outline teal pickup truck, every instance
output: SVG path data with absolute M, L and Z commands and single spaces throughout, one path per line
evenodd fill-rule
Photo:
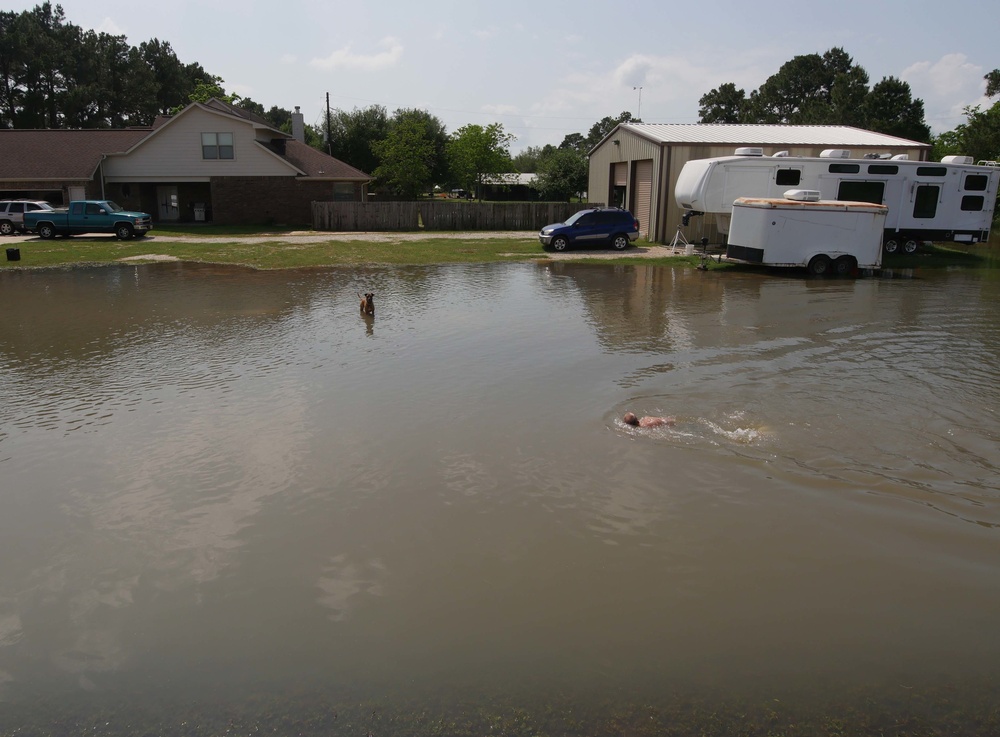
M 42 239 L 51 239 L 58 235 L 69 235 L 89 233 L 112 233 L 120 239 L 126 239 L 143 236 L 152 229 L 152 220 L 150 214 L 127 211 L 110 200 L 84 200 L 71 202 L 67 208 L 50 211 L 37 211 L 24 214 L 23 227 L 25 231 L 36 232 Z

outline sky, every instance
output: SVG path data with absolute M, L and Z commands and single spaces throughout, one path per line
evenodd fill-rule
M 182 63 L 196 62 L 224 80 L 224 88 L 269 107 L 300 108 L 308 124 L 321 125 L 327 108 L 349 110 L 380 104 L 389 111 L 416 107 L 439 117 L 450 133 L 467 124 L 499 123 L 515 137 L 512 154 L 530 146 L 558 145 L 568 133 L 586 133 L 596 121 L 628 111 L 648 123 L 697 123 L 699 97 L 729 81 L 750 94 L 792 57 L 841 47 L 868 72 L 871 86 L 890 75 L 908 82 L 914 97 L 924 100 L 926 121 L 936 135 L 964 122 L 963 107 L 988 104 L 983 76 L 1000 65 L 1000 54 L 992 38 L 1000 27 L 1000 4 L 994 0 L 842 0 L 832 3 L 713 0 L 679 3 L 669 0 L 633 0 L 629 3 L 504 0 L 383 0 L 378 2 L 303 0 L 173 0 L 157 3 L 116 0 L 61 0 L 68 21 L 86 29 L 125 35 L 132 46 L 154 38 L 169 42 Z M 39 2 L 8 2 L 4 9 L 21 11 Z

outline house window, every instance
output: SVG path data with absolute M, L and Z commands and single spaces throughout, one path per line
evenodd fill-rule
M 233 133 L 201 133 L 203 159 L 234 159 Z
M 355 198 L 354 185 L 350 182 L 338 182 L 333 184 L 333 197 L 334 201 L 353 201 Z

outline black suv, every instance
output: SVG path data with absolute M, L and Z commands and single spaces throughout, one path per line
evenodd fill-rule
M 543 246 L 562 251 L 572 246 L 584 246 L 593 244 L 608 245 L 617 250 L 623 250 L 639 237 L 639 223 L 628 210 L 613 208 L 595 208 L 577 212 L 563 223 L 547 225 L 540 230 L 539 239 Z

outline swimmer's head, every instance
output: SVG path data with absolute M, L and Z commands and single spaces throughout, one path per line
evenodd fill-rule
M 627 425 L 637 426 L 639 425 L 639 421 L 636 415 L 632 412 L 628 412 L 623 416 L 623 420 Z

